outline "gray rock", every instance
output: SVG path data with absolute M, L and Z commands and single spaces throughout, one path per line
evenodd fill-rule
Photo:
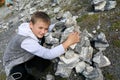
M 87 78 L 91 80 L 92 79 L 99 77 L 99 74 L 98 69 L 91 67 L 93 66 L 88 66 L 87 68 L 86 66 L 85 72 L 84 70 L 83 75 Z
M 54 44 L 59 43 L 59 40 L 57 38 L 53 38 L 52 35 L 52 33 L 46 33 L 45 38 L 45 43 L 50 44 Z
M 91 47 L 82 47 L 82 49 L 80 55 L 79 53 L 80 57 L 81 60 L 89 62 L 91 65 L 91 61 L 93 53 L 93 48 Z
M 64 13 L 63 16 L 64 17 L 67 19 L 74 17 L 72 15 L 69 11 L 68 11 Z
M 98 36 L 94 38 L 95 44 L 95 48 L 102 51 L 106 49 L 109 45 L 106 39 L 106 37 L 104 33 L 102 31 Z
M 59 12 L 61 9 L 60 7 L 56 7 L 58 8 L 54 8 L 54 12 L 55 14 Z
M 55 77 L 53 75 L 49 74 L 46 75 L 46 80 L 55 80 Z
M 111 1 L 113 0 L 109 1 L 108 2 L 105 8 L 106 10 L 110 10 L 115 8 L 117 4 L 117 2 L 115 1 Z
M 64 24 L 66 23 L 62 22 L 59 22 L 55 23 L 55 28 L 54 26 L 55 31 L 61 30 L 61 33 L 64 28 L 65 30 L 65 25 Z
M 103 55 L 103 53 L 102 52 L 98 52 L 98 54 L 97 52 L 95 56 L 94 54 L 93 61 L 94 62 L 98 64 L 98 67 L 102 67 L 109 66 L 111 63 L 107 57 Z
M 77 73 L 82 73 L 84 70 L 86 66 L 86 63 L 83 61 L 79 62 L 76 66 L 75 69 Z
M 102 43 L 98 42 L 95 42 L 95 46 L 98 50 L 103 51 L 110 45 L 108 43 L 104 43 L 100 42 Z
M 79 54 L 80 54 L 82 49 L 82 44 L 81 46 L 80 41 L 75 47 L 74 51 Z M 82 39 L 81 38 L 81 40 L 82 40 Z
M 31 10 L 30 11 L 29 10 L 30 14 L 32 14 L 38 10 L 34 7 L 29 9 Z
M 104 1 L 106 0 L 92 0 L 92 4 L 97 4 Z
M 100 11 L 109 10 L 115 8 L 116 4 L 117 4 L 116 1 L 108 0 L 93 0 L 92 3 L 93 6 L 94 4 L 94 10 L 96 11 Z
M 74 26 L 70 27 L 66 29 L 65 30 L 62 34 L 61 37 L 61 42 L 60 40 L 61 43 L 66 40 L 66 39 L 70 33 L 74 31 Z
M 94 7 L 95 11 L 104 11 L 105 9 L 106 1 L 102 1 L 104 2 L 101 2 L 95 5 L 97 6 Z
M 66 53 L 69 54 L 69 56 L 67 55 L 66 56 L 60 56 L 60 61 L 64 62 L 65 64 L 70 64 L 75 62 L 75 63 L 79 61 L 79 55 L 74 53 L 74 54 Z M 72 55 L 70 56 L 70 55 Z M 73 56 L 71 57 L 71 56 Z
M 84 31 L 80 33 L 80 42 L 78 43 L 77 44 L 74 51 L 80 54 L 82 50 L 82 47 L 87 47 L 91 46 L 89 39 L 89 37 L 92 38 L 93 36 L 89 33 L 88 32 L 86 29 Z
M 99 76 L 95 78 L 89 79 L 91 78 L 86 78 L 86 80 L 104 80 L 102 72 L 99 68 L 97 70 L 99 74 Z
M 57 72 L 56 70 L 55 75 L 58 75 L 64 78 L 69 77 L 71 73 L 72 69 L 64 66 L 66 64 L 59 62 L 57 68 Z

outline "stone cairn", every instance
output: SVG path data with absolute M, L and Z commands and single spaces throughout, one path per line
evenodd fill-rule
M 117 4 L 118 3 L 114 0 L 92 0 L 92 3 L 91 3 L 93 6 L 95 11 L 101 11 L 114 9 Z
M 45 40 L 47 47 L 52 48 L 60 44 L 65 41 L 69 33 L 76 31 L 80 32 L 80 42 L 69 47 L 70 48 L 66 50 L 65 54 L 59 57 L 59 60 L 57 60 L 58 66 L 57 64 L 55 75 L 58 75 L 64 78 L 66 78 L 70 76 L 72 70 L 74 69 L 76 72 L 76 73 L 81 74 L 87 79 L 85 80 L 103 80 L 104 77 L 103 76 L 100 68 L 103 67 L 107 66 L 111 64 L 108 58 L 104 55 L 103 56 L 103 52 L 109 45 L 104 34 L 102 32 L 96 36 L 94 36 L 87 31 L 86 29 L 82 31 L 80 31 L 79 26 L 77 24 L 76 20 L 77 16 L 72 16 L 70 12 L 65 12 L 60 18 L 60 16 L 56 18 L 59 20 L 59 21 L 52 25 L 52 27 L 54 28 L 51 29 L 52 31 L 47 33 L 45 36 L 46 40 Z M 95 52 L 96 50 L 96 54 Z M 54 25 L 54 27 L 53 26 Z

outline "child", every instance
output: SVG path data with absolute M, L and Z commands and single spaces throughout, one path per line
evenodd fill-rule
M 35 68 L 39 67 L 42 69 L 40 70 L 41 72 L 44 67 L 44 66 L 49 66 L 44 63 L 48 63 L 49 65 L 49 60 L 53 59 L 60 56 L 60 55 L 64 54 L 65 50 L 70 46 L 78 42 L 79 42 L 79 36 L 78 32 L 74 32 L 69 35 L 66 41 L 59 45 L 54 48 L 50 49 L 48 49 L 42 46 L 42 45 L 44 42 L 44 36 L 47 32 L 49 28 L 50 23 L 50 19 L 48 15 L 46 13 L 37 11 L 33 14 L 29 23 L 24 23 L 19 26 L 18 31 L 18 32 L 14 38 L 10 41 L 6 50 L 4 54 L 3 60 L 5 68 L 6 73 L 8 77 L 8 80 L 36 80 L 34 76 L 30 74 L 30 69 L 34 67 Z M 42 65 L 43 65 L 44 65 L 43 68 Z M 39 64 L 40 66 L 38 66 Z

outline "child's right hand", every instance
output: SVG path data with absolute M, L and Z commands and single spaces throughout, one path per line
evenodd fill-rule
M 66 49 L 70 46 L 80 41 L 80 36 L 78 32 L 73 32 L 69 34 L 67 39 L 64 43 L 63 41 L 63 45 L 64 49 Z

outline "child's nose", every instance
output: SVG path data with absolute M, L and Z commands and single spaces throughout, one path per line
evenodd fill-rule
M 42 32 L 43 33 L 47 32 L 43 29 Z

